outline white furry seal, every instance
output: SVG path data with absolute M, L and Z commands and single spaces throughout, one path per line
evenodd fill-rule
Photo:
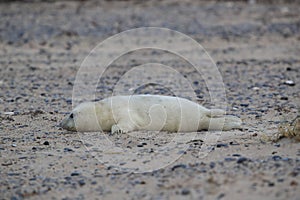
M 89 102 L 78 105 L 60 124 L 61 127 L 67 130 L 74 131 L 89 132 L 87 131 L 111 131 L 112 134 L 117 133 L 124 133 L 132 131 L 143 130 L 179 132 L 191 132 L 201 130 L 229 130 L 241 127 L 241 121 L 238 117 L 225 115 L 223 110 L 215 109 L 209 110 L 198 104 L 183 98 L 167 96 L 153 95 L 134 95 L 130 96 L 115 96 L 96 102 Z

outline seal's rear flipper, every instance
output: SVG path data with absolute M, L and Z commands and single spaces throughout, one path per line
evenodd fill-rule
M 242 122 L 240 118 L 239 118 L 235 116 L 227 115 L 223 117 L 213 117 L 209 119 L 209 125 L 208 130 L 223 130 L 225 131 L 235 129 L 241 129 Z

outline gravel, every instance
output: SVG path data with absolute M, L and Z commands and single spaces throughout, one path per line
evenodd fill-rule
M 262 142 L 261 138 L 276 133 L 280 124 L 290 121 L 299 114 L 299 72 L 300 8 L 298 4 L 263 1 L 236 1 L 232 2 L 212 1 L 149 1 L 145 2 L 133 1 L 57 1 L 43 2 L 35 1 L 0 3 L 0 153 L 0 194 L 3 199 L 202 199 L 297 199 L 299 195 L 300 153 L 299 144 L 287 138 L 274 143 L 266 141 Z M 238 116 L 243 120 L 243 129 L 219 133 L 205 131 L 192 134 L 171 133 L 142 132 L 113 136 L 96 133 L 77 134 L 61 130 L 57 125 L 72 109 L 72 92 L 78 70 L 82 62 L 95 46 L 106 38 L 124 30 L 146 26 L 165 27 L 179 31 L 190 36 L 203 46 L 217 65 L 223 80 L 226 96 L 227 113 Z M 180 95 L 208 107 L 214 106 L 202 75 L 198 74 L 188 62 L 160 50 L 144 49 L 124 55 L 113 62 L 97 82 L 95 99 L 101 99 L 112 95 L 121 75 L 147 61 L 162 63 L 171 66 L 186 78 L 195 92 L 195 97 L 188 96 L 185 89 L 179 91 Z M 150 70 L 147 79 L 150 83 L 131 90 L 143 73 L 128 78 L 126 84 L 121 85 L 120 91 L 147 94 L 175 95 L 172 89 L 165 87 L 166 79 L 176 88 L 182 88 L 183 83 L 176 79 L 169 79 L 168 73 Z M 145 169 L 150 164 L 158 168 L 135 174 L 131 168 Z M 107 138 L 118 147 L 105 149 L 103 143 Z M 175 146 L 170 145 L 176 136 L 180 138 Z M 154 75 L 161 84 L 152 84 Z M 162 159 L 152 163 L 158 155 L 164 155 Z M 113 53 L 115 49 L 106 48 L 108 53 Z M 184 47 L 183 42 L 179 40 L 178 45 Z M 170 157 L 173 162 L 167 162 Z

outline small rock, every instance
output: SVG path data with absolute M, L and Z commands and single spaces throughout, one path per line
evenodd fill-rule
M 74 172 L 73 173 L 72 171 L 71 176 L 78 176 L 82 173 L 76 171 Z
M 273 145 L 276 147 L 280 147 L 280 144 L 277 143 Z
M 2 163 L 1 165 L 4 166 L 8 166 L 13 164 L 11 160 L 9 160 L 7 161 Z
M 46 141 L 42 144 L 46 145 L 50 145 L 51 144 L 47 141 Z
M 237 161 L 238 164 L 243 163 L 249 160 L 247 159 L 249 158 L 244 157 L 240 157 Z
M 282 178 L 280 178 L 276 181 L 279 182 L 284 182 L 284 179 Z
M 81 186 L 85 185 L 85 181 L 82 179 L 78 181 L 79 185 Z
M 184 169 L 188 167 L 184 164 L 179 164 L 174 166 L 170 169 L 173 171 L 178 168 L 183 168 Z
M 223 147 L 228 147 L 228 144 L 224 143 L 219 143 L 215 146 L 218 148 Z
M 272 155 L 272 159 L 275 161 L 277 161 L 281 160 L 281 157 L 277 155 L 273 156 Z
M 214 163 L 216 162 L 210 162 L 209 166 L 211 167 L 209 168 L 214 168 L 216 164 Z
M 290 80 L 287 80 L 283 83 L 286 85 L 291 86 L 295 86 L 295 85 L 294 81 Z
M 236 157 L 240 157 L 242 155 L 238 154 L 232 154 L 232 156 Z
M 138 144 L 137 147 L 143 147 L 143 144 Z
M 74 150 L 70 148 L 64 148 L 64 152 L 74 152 Z
M 290 183 L 291 186 L 297 186 L 299 184 L 294 180 L 293 179 Z
M 14 112 L 4 112 L 5 115 L 14 115 Z
M 281 159 L 283 160 L 281 161 L 289 161 L 293 159 L 286 157 Z
M 187 189 L 183 189 L 181 192 L 182 195 L 186 195 L 190 194 L 190 190 Z
M 244 107 L 248 107 L 250 105 L 247 103 L 241 103 L 240 106 Z
M 276 183 L 270 182 L 268 184 L 269 187 L 273 187 L 275 184 Z
M 18 146 L 14 143 L 10 146 L 14 147 Z
M 92 185 L 96 185 L 98 183 L 96 181 L 92 181 L 91 183 Z
M 231 145 L 238 145 L 240 144 L 234 141 L 232 141 L 228 143 Z
M 65 100 L 67 104 L 72 104 L 72 99 L 67 99 Z
M 227 162 L 235 161 L 236 159 L 231 157 L 227 157 L 223 159 Z
M 286 70 L 288 71 L 292 71 L 292 68 L 291 67 L 287 67 Z

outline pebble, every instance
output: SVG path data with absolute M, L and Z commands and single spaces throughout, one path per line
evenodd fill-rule
M 244 107 L 248 107 L 250 105 L 247 103 L 241 103 L 240 106 Z
M 244 157 L 240 157 L 237 161 L 238 164 L 243 163 L 249 160 L 247 159 L 249 158 Z
M 289 161 L 293 159 L 286 157 L 281 159 L 283 160 L 281 161 Z
M 228 143 L 231 145 L 238 145 L 240 144 L 234 141 L 232 141 Z
M 281 157 L 277 155 L 273 156 L 272 155 L 272 159 L 275 161 L 281 160 Z
M 280 144 L 277 143 L 273 145 L 276 147 L 280 147 Z
M 18 146 L 14 143 L 10 146 L 15 147 L 16 147 Z
M 273 187 L 275 184 L 276 183 L 270 182 L 268 184 L 269 187 Z
M 136 147 L 142 147 L 148 144 L 144 142 L 141 143 L 136 145 L 138 146 Z
M 219 143 L 215 146 L 218 148 L 223 147 L 228 147 L 228 144 L 224 143 Z
M 92 185 L 96 185 L 98 183 L 96 181 L 92 181 L 91 183 Z
M 237 158 L 227 157 L 223 159 L 227 162 L 235 161 L 236 159 Z
M 64 152 L 74 152 L 74 150 L 70 148 L 64 148 Z
M 79 185 L 82 186 L 86 184 L 84 180 L 82 179 L 78 181 Z
M 72 171 L 71 176 L 78 176 L 82 173 L 76 171 L 74 172 L 73 173 Z
M 14 112 L 4 112 L 5 115 L 14 115 Z
M 173 171 L 178 168 L 182 168 L 185 169 L 188 167 L 184 164 L 177 164 L 179 165 L 175 165 L 170 169 Z
M 83 160 L 81 157 L 77 157 L 72 164 L 72 160 L 66 161 L 64 159 L 67 154 L 75 154 L 73 151 L 77 150 L 75 146 L 62 146 L 75 136 L 69 134 L 62 135 L 59 133 L 46 135 L 48 138 L 45 138 L 44 132 L 51 131 L 54 128 L 51 124 L 55 124 L 51 122 L 47 112 L 53 115 L 53 119 L 57 120 L 63 115 L 56 115 L 56 112 L 49 112 L 49 110 L 60 108 L 65 111 L 70 109 L 71 99 L 65 99 L 68 95 L 66 93 L 72 88 L 75 79 L 66 79 L 69 75 L 75 73 L 76 67 L 68 65 L 74 65 L 69 62 L 75 60 L 73 58 L 74 43 L 69 41 L 64 44 L 64 39 L 77 41 L 76 34 L 102 37 L 110 34 L 114 29 L 110 25 L 116 20 L 121 20 L 120 25 L 117 26 L 117 29 L 123 30 L 128 25 L 135 24 L 136 26 L 142 25 L 148 22 L 148 17 L 155 19 L 161 16 L 156 17 L 155 14 L 166 16 L 172 16 L 167 13 L 163 14 L 159 11 L 165 10 L 169 5 L 157 6 L 158 12 L 154 8 L 145 9 L 146 14 L 143 9 L 136 9 L 131 6 L 124 8 L 127 14 L 124 19 L 119 19 L 119 15 L 115 17 L 106 16 L 103 22 L 104 29 L 97 25 L 91 27 L 88 23 L 87 31 L 85 27 L 90 20 L 91 16 L 88 15 L 82 17 L 78 15 L 79 19 L 69 21 L 66 27 L 67 30 L 60 30 L 59 24 L 69 18 L 72 19 L 72 16 L 77 12 L 67 12 L 67 16 L 64 13 L 65 7 L 70 10 L 68 4 L 62 3 L 61 6 L 55 8 L 61 11 L 58 16 L 49 16 L 47 12 L 49 10 L 52 12 L 53 10 L 52 4 L 46 6 L 46 10 L 42 9 L 38 5 L 34 13 L 26 12 L 26 4 L 24 12 L 22 9 L 20 13 L 11 13 L 14 9 L 14 2 L 7 6 L 8 10 L 2 13 L 3 21 L 7 21 L 7 30 L 1 32 L 1 39 L 3 39 L 4 49 L 2 51 L 3 56 L 6 57 L 5 42 L 17 45 L 20 39 L 20 46 L 22 46 L 22 41 L 29 40 L 28 46 L 32 45 L 32 50 L 22 56 L 26 56 L 26 58 L 20 58 L 19 54 L 22 54 L 22 48 L 16 51 L 9 51 L 18 46 L 11 46 L 8 52 L 13 52 L 12 55 L 8 55 L 11 64 L 8 61 L 1 62 L 1 66 L 4 67 L 4 74 L 8 76 L 1 77 L 4 79 L 0 81 L 0 85 L 3 85 L 4 93 L 6 89 L 10 89 L 8 94 L 5 93 L 2 96 L 4 97 L 0 102 L 3 103 L 8 98 L 15 97 L 15 94 L 22 92 L 21 85 L 28 86 L 28 92 L 25 86 L 24 93 L 29 95 L 18 100 L 17 97 L 10 100 L 16 102 L 7 105 L 6 111 L 14 111 L 14 112 L 6 112 L 2 117 L 11 118 L 10 115 L 16 115 L 16 108 L 21 109 L 21 116 L 16 117 L 15 122 L 7 123 L 8 128 L 21 127 L 16 124 L 26 120 L 27 116 L 23 116 L 24 110 L 32 105 L 45 108 L 45 115 L 48 118 L 44 119 L 41 117 L 33 120 L 40 120 L 41 124 L 48 124 L 37 128 L 34 126 L 32 127 L 33 137 L 36 135 L 43 135 L 42 138 L 36 142 L 30 143 L 29 133 L 27 131 L 30 127 L 25 129 L 24 127 L 24 135 L 21 136 L 22 139 L 25 139 L 25 143 L 19 143 L 19 137 L 12 134 L 9 135 L 10 138 L 4 142 L 5 151 L 0 151 L 4 156 L 7 152 L 16 157 L 16 160 L 12 160 L 14 166 L 4 167 L 3 175 L 7 174 L 5 170 L 10 170 L 11 167 L 19 173 L 18 177 L 3 177 L 3 182 L 8 184 L 3 186 L 4 198 L 11 194 L 10 199 L 37 198 L 40 193 L 42 196 L 45 188 L 50 190 L 45 196 L 50 196 L 57 193 L 57 198 L 63 194 L 65 197 L 62 198 L 68 199 L 73 197 L 79 199 L 87 198 L 92 195 L 93 192 L 97 192 L 94 195 L 98 195 L 100 198 L 112 194 L 113 196 L 115 188 L 123 190 L 121 192 L 128 192 L 128 196 L 136 199 L 148 198 L 167 199 L 167 194 L 173 195 L 167 190 L 161 190 L 155 194 L 148 191 L 142 191 L 157 180 L 166 180 L 162 185 L 166 187 L 173 185 L 173 177 L 184 180 L 191 177 L 191 181 L 176 188 L 181 198 L 188 198 L 188 197 L 202 199 L 206 196 L 214 197 L 215 199 L 227 199 L 226 193 L 217 187 L 209 188 L 209 192 L 213 192 L 212 195 L 207 195 L 203 189 L 188 187 L 189 183 L 197 182 L 198 185 L 203 186 L 205 184 L 203 180 L 206 180 L 202 177 L 193 180 L 193 170 L 205 169 L 200 166 L 192 167 L 190 164 L 193 164 L 198 160 L 187 159 L 182 163 L 176 163 L 169 167 L 172 168 L 171 175 L 168 167 L 149 174 L 132 174 L 128 173 L 124 175 L 116 175 L 114 180 L 109 179 L 111 175 L 109 173 L 114 170 L 107 171 L 105 168 L 107 165 L 104 165 L 99 169 L 104 176 L 100 178 L 95 177 L 92 171 L 99 165 L 94 165 L 94 162 L 99 162 L 98 160 L 92 159 L 93 155 L 83 151 L 86 159 L 91 160 L 87 163 L 77 163 Z M 295 89 L 299 85 L 296 78 L 298 77 L 295 74 L 298 73 L 299 61 L 294 54 L 287 58 L 276 57 L 273 55 L 274 58 L 259 59 L 256 50 L 261 51 L 265 47 L 260 45 L 258 46 L 255 43 L 249 51 L 255 50 L 253 55 L 249 55 L 253 57 L 248 57 L 253 59 L 244 59 L 239 61 L 234 58 L 231 59 L 231 54 L 238 53 L 240 47 L 225 49 L 224 53 L 230 53 L 228 59 L 221 59 L 224 64 L 222 70 L 224 68 L 224 73 L 227 68 L 232 77 L 223 77 L 228 80 L 224 80 L 225 83 L 233 83 L 232 91 L 229 90 L 229 96 L 233 97 L 229 105 L 234 105 L 232 110 L 235 110 L 233 113 L 244 116 L 245 120 L 255 127 L 259 125 L 258 129 L 264 129 L 265 122 L 264 120 L 270 113 L 271 116 L 277 105 L 294 113 L 294 110 L 289 110 L 297 92 L 291 89 Z M 194 25 L 202 25 L 201 14 L 206 15 L 202 12 L 202 7 L 204 7 L 204 11 L 212 11 L 212 17 L 216 11 L 218 15 L 224 8 L 222 8 L 223 5 L 209 5 L 209 7 L 200 5 L 199 8 L 193 6 L 193 3 L 187 5 L 179 4 L 170 5 L 170 10 L 175 12 L 177 8 L 173 6 L 178 6 L 183 14 L 182 20 L 189 22 L 195 21 L 195 23 L 176 23 L 172 26 L 175 30 L 185 30 L 187 34 L 194 32 L 204 37 L 201 40 L 205 40 L 207 34 L 210 38 L 222 37 L 224 40 L 228 40 L 228 43 L 232 41 L 234 46 L 236 41 L 244 41 L 248 36 L 254 34 L 255 36 L 260 34 L 269 35 L 271 32 L 272 36 L 279 37 L 276 35 L 281 34 L 283 29 L 288 28 L 295 38 L 291 38 L 293 41 L 297 39 L 299 34 L 299 23 L 293 20 L 286 20 L 282 23 L 281 17 L 287 17 L 287 19 L 296 19 L 298 16 L 294 13 L 294 8 L 290 8 L 283 5 L 265 5 L 259 7 L 257 15 L 259 19 L 262 15 L 267 23 L 263 24 L 262 29 L 260 24 L 251 23 L 254 20 L 250 19 L 249 23 L 235 23 L 232 26 L 230 21 L 229 26 L 218 25 L 217 27 L 209 24 L 202 29 Z M 247 166 L 245 178 L 252 181 L 252 173 L 272 175 L 270 177 L 271 181 L 284 180 L 286 178 L 284 185 L 266 182 L 266 184 L 259 179 L 255 179 L 253 181 L 257 180 L 257 188 L 260 190 L 255 192 L 256 194 L 269 189 L 264 185 L 273 187 L 273 191 L 276 194 L 276 189 L 279 186 L 286 190 L 283 191 L 278 198 L 281 198 L 285 196 L 294 197 L 293 194 L 297 194 L 297 187 L 300 183 L 297 178 L 300 176 L 290 177 L 289 173 L 295 169 L 295 173 L 299 173 L 297 165 L 299 166 L 299 159 L 297 163 L 294 158 L 280 157 L 278 162 L 271 159 L 277 160 L 277 157 L 270 158 L 276 155 L 269 155 L 269 159 L 265 159 L 266 162 L 258 165 L 254 162 L 259 155 L 251 155 L 251 158 L 245 158 L 241 156 L 245 156 L 243 152 L 248 149 L 243 147 L 243 141 L 237 139 L 240 144 L 233 142 L 227 144 L 218 144 L 219 152 L 216 153 L 224 153 L 224 147 L 228 147 L 229 144 L 231 148 L 240 147 L 241 150 L 235 150 L 235 152 L 240 152 L 241 154 L 230 154 L 226 155 L 220 160 L 224 162 L 225 167 L 223 168 L 218 165 L 218 159 L 215 162 L 208 162 L 206 168 L 208 172 L 207 175 L 211 173 L 217 177 L 221 175 L 217 181 L 218 183 L 224 182 L 224 178 L 220 172 L 227 170 L 228 165 L 239 165 L 235 162 L 249 164 L 249 168 Z M 132 179 L 145 179 L 151 183 L 141 187 L 133 187 L 128 184 Z M 38 174 L 40 170 L 31 170 L 42 161 L 47 166 L 57 166 L 48 168 L 49 172 Z M 20 63 L 29 63 L 30 70 L 39 70 L 39 73 L 33 74 L 31 71 L 27 74 L 32 76 L 25 76 L 27 72 L 23 71 L 22 66 L 18 67 Z M 36 180 L 31 182 L 29 188 L 34 188 L 26 191 L 35 191 L 36 193 L 21 193 L 23 187 L 28 187 L 27 181 L 30 177 L 34 176 Z M 45 48 L 41 48 L 35 43 L 36 39 L 39 41 L 39 37 L 46 41 L 49 39 L 49 41 L 60 39 L 56 43 L 45 44 L 41 42 L 40 45 L 45 45 Z M 238 167 L 237 168 L 229 169 L 230 171 L 224 174 L 242 174 L 245 167 Z M 207 103 L 205 87 L 204 90 L 196 90 L 197 97 L 204 98 L 203 103 Z M 260 12 L 273 9 L 272 12 L 276 16 L 278 15 L 280 19 L 273 19 L 272 16 L 266 16 Z M 254 106 L 254 101 L 257 108 L 264 107 L 263 115 L 259 113 L 259 109 L 252 110 L 253 116 L 249 116 L 250 107 Z M 224 5 L 234 9 L 240 9 L 243 15 L 243 5 L 236 5 L 234 3 Z M 24 150 L 29 149 L 26 154 L 30 162 L 23 162 L 24 160 L 18 160 L 18 157 L 24 155 Z M 195 19 L 189 18 L 189 12 L 198 10 L 199 12 L 195 14 L 200 14 L 200 17 L 195 17 Z M 48 87 L 44 83 L 49 81 L 56 81 L 58 83 L 58 80 L 65 81 L 65 84 L 55 85 L 51 82 Z M 202 79 L 193 82 L 194 88 L 201 88 L 203 83 Z M 143 150 L 145 144 L 139 142 L 132 143 L 131 148 L 136 148 L 135 145 L 139 145 L 140 148 L 136 149 Z M 43 23 L 38 23 L 40 21 L 53 20 L 53 26 L 44 26 Z M 31 98 L 31 93 L 39 94 L 39 92 L 44 92 L 43 98 Z M 84 56 L 85 53 L 80 46 L 76 47 L 76 53 L 78 49 L 79 58 Z M 53 62 L 53 65 L 46 64 L 46 68 L 43 65 L 45 65 L 47 55 L 54 56 L 50 59 Z M 55 187 L 52 186 L 50 181 L 46 179 L 47 176 L 58 182 L 56 183 Z M 283 166 L 272 172 L 273 165 L 279 163 Z M 38 56 L 36 61 L 33 53 L 36 51 L 46 55 Z M 195 73 L 187 73 L 189 75 L 187 79 L 193 81 Z M 241 193 L 251 192 L 249 186 L 241 190 Z M 275 49 L 277 53 L 284 52 L 282 46 L 278 45 L 278 49 Z M 293 71 L 293 72 L 285 72 L 285 64 L 282 61 L 290 63 L 291 66 L 286 68 L 287 71 Z M 107 92 L 113 91 L 109 87 L 102 87 L 102 91 Z M 54 157 L 48 157 L 49 160 L 39 160 L 47 158 L 47 152 L 53 153 Z M 67 181 L 61 182 L 61 177 L 69 176 L 67 179 L 71 180 L 66 184 Z M 82 173 L 73 170 L 76 165 L 83 170 Z M 0 124 L 1 131 L 6 132 L 6 124 L 3 126 Z M 185 157 L 196 155 L 193 151 L 187 151 L 188 156 Z M 284 81 L 289 79 L 289 75 L 295 82 L 287 82 L 283 84 Z M 31 163 L 29 170 L 25 170 L 22 167 Z M 48 149 L 55 144 L 54 141 L 57 140 L 57 148 Z M 278 150 L 278 155 L 281 149 L 277 148 L 275 143 L 271 148 Z M 91 177 L 91 179 L 79 175 L 87 172 L 88 177 Z M 16 77 L 7 70 L 14 69 Z M 278 92 L 278 95 L 269 96 L 268 93 Z M 59 137 L 67 138 L 66 141 L 58 141 Z M 13 18 L 22 18 L 23 15 L 26 17 L 22 20 L 13 20 Z M 271 63 L 276 62 L 281 66 L 274 66 L 274 69 Z M 9 140 L 12 138 L 18 138 L 16 143 Z M 91 8 L 91 14 L 98 9 L 93 7 Z M 42 72 L 47 72 L 48 76 L 44 78 Z M 74 183 L 77 190 L 74 191 L 71 184 Z M 65 193 L 71 189 L 73 193 L 70 195 Z M 290 14 L 287 16 L 280 15 L 278 8 L 281 13 Z M 45 152 L 35 152 L 33 150 L 45 150 Z M 54 97 L 54 92 L 59 94 L 65 94 Z M 58 43 L 58 48 L 60 50 L 55 52 L 55 48 Z M 255 0 L 249 0 L 250 4 L 254 4 Z M 255 10 L 256 11 L 255 4 L 252 9 L 252 5 L 250 11 Z M 257 76 L 254 82 L 250 77 Z M 230 183 L 224 183 L 225 187 L 230 186 Z M 134 9 L 135 12 L 133 16 L 132 13 L 128 12 Z M 32 84 L 28 83 L 28 79 L 34 81 Z M 23 144 L 27 144 L 28 141 L 29 146 L 22 147 Z M 232 67 L 225 67 L 232 62 Z M 37 91 L 30 91 L 32 86 L 33 89 L 37 89 Z M 64 47 L 70 51 L 66 51 L 60 47 Z M 235 101 L 237 97 L 241 97 L 242 99 Z M 62 149 L 64 152 L 72 152 L 60 154 Z M 87 188 L 79 188 L 79 186 L 87 186 Z M 262 119 L 256 120 L 252 118 L 257 117 Z M 37 27 L 30 32 L 31 27 Z M 290 48 L 292 52 L 296 50 L 292 47 Z M 249 86 L 250 94 L 246 92 Z M 282 151 L 287 145 L 282 145 Z M 3 22 L 2 30 L 6 26 Z M 278 86 L 278 79 L 282 85 Z M 183 151 L 178 152 L 182 154 L 187 152 Z M 80 8 L 78 12 L 85 11 Z M 154 22 L 161 23 L 159 19 Z M 22 33 L 23 36 L 19 37 L 18 34 Z M 235 83 L 241 87 L 236 88 Z M 256 144 L 251 145 L 252 150 Z M 97 21 L 97 16 L 92 16 Z M 83 4 L 80 1 L 79 8 Z M 242 63 L 235 67 L 236 63 Z M 9 87 L 17 87 L 14 90 Z M 154 11 L 153 17 L 150 12 Z M 260 96 L 266 94 L 265 98 Z M 105 17 L 107 13 L 102 13 Z M 180 13 L 178 19 L 181 20 Z M 63 34 L 62 41 L 60 35 Z M 247 99 L 250 95 L 252 99 Z M 43 14 L 42 18 L 38 15 Z M 153 152 L 150 148 L 149 153 Z M 247 7 L 244 10 L 249 11 Z M 103 85 L 109 85 L 109 82 Z M 52 145 L 48 147 L 43 145 Z M 191 149 L 196 152 L 197 149 Z M 159 57 L 160 54 L 154 55 Z M 231 78 L 236 80 L 230 81 Z M 141 184 L 146 182 L 140 181 Z M 256 41 L 258 45 L 260 41 Z M 43 83 L 40 85 L 35 83 Z M 13 147 L 9 146 L 13 143 Z M 239 146 L 231 146 L 231 145 L 239 145 Z M 156 154 L 150 155 L 154 157 Z M 92 185 L 91 189 L 88 185 Z M 52 49 L 49 49 L 52 44 Z M 250 65 L 245 67 L 243 65 Z M 252 140 L 251 137 L 247 139 Z M 149 149 L 151 145 L 147 146 Z M 63 165 L 56 165 L 58 163 Z M 22 22 L 21 26 L 18 25 Z M 297 86 L 291 87 L 296 84 Z M 115 8 L 112 8 L 113 12 Z M 28 22 L 28 19 L 32 21 Z M 33 34 L 27 34 L 29 32 Z M 246 74 L 250 76 L 244 76 Z M 50 139 L 50 141 L 44 141 Z M 296 155 L 290 155 L 292 157 Z M 254 160 L 248 163 L 248 161 Z M 14 182 L 8 182 L 13 180 Z M 262 189 L 260 186 L 264 186 Z M 266 196 L 269 194 L 266 192 Z M 138 65 L 139 61 L 136 62 Z M 287 43 L 290 44 L 288 40 Z M 92 43 L 90 45 L 95 45 Z
M 1 165 L 4 166 L 8 166 L 13 164 L 11 160 L 9 160 L 7 161 L 2 163 Z
M 294 81 L 290 80 L 287 80 L 283 83 L 286 85 L 291 86 L 295 86 L 295 85 Z
M 186 195 L 190 194 L 190 190 L 188 189 L 183 189 L 181 192 L 182 195 Z

